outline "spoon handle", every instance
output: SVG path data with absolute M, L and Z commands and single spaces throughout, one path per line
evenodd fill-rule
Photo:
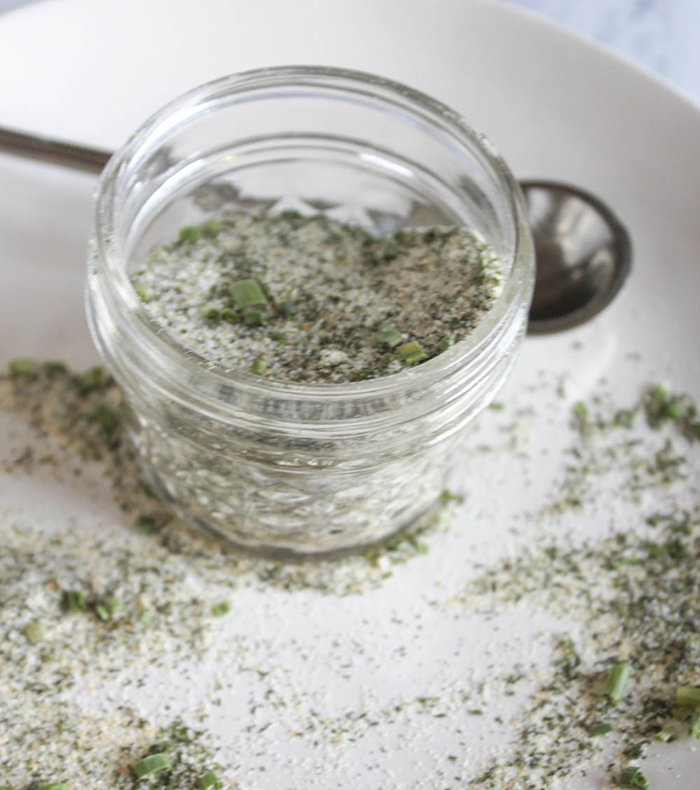
M 78 145 L 20 132 L 6 128 L 0 127 L 0 152 L 64 166 L 93 173 L 100 173 L 111 156 L 110 152 L 104 150 Z

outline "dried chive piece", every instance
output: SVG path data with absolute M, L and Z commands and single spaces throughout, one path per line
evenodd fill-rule
M 221 312 L 218 308 L 214 307 L 208 307 L 204 312 L 204 318 L 208 320 L 218 320 L 222 317 Z
M 148 303 L 150 300 L 150 293 L 148 288 L 145 283 L 139 282 L 134 282 L 133 285 L 135 291 L 138 296 L 143 303 Z
M 495 401 L 490 404 L 489 405 L 489 409 L 493 411 L 503 411 L 505 407 L 505 405 L 501 402 L 497 402 Z
M 99 405 L 91 415 L 91 420 L 98 423 L 105 433 L 110 434 L 116 429 L 119 421 L 116 411 L 106 404 L 103 403 Z
M 224 308 L 221 312 L 220 316 L 222 320 L 232 323 L 236 323 L 238 321 L 238 317 L 234 310 L 230 308 Z
M 634 419 L 636 415 L 636 409 L 625 409 L 617 411 L 614 417 L 613 424 L 616 427 L 620 427 L 630 429 L 633 427 Z
M 201 228 L 194 226 L 185 226 L 180 230 L 179 237 L 180 243 L 194 243 L 200 238 L 201 232 Z
M 437 348 L 439 353 L 442 353 L 446 351 L 454 345 L 454 338 L 451 336 L 444 336 L 439 342 Z
M 110 596 L 107 600 L 107 607 L 111 615 L 114 616 L 115 614 L 123 609 L 123 604 L 120 599 L 115 596 Z
M 691 738 L 695 739 L 700 740 L 700 713 L 695 713 L 691 720 L 689 734 Z
M 164 772 L 170 770 L 171 766 L 169 759 L 164 753 L 157 753 L 145 757 L 132 765 L 131 769 L 138 779 L 140 779 L 146 776 L 159 774 Z
M 447 504 L 453 501 L 461 505 L 464 501 L 464 496 L 461 494 L 456 494 L 445 488 L 440 495 L 440 500 L 443 504 Z
M 608 723 L 601 723 L 591 728 L 590 733 L 591 737 L 598 737 L 606 735 L 614 731 L 614 727 Z
M 156 529 L 156 525 L 155 521 L 152 517 L 142 514 L 136 519 L 135 526 L 145 533 L 149 534 L 153 533 Z
M 286 339 L 286 333 L 279 331 L 270 331 L 268 337 L 272 340 L 278 342 L 284 342 Z
M 700 710 L 700 688 L 698 687 L 681 686 L 676 690 L 675 705 L 679 707 L 691 708 Z
M 663 742 L 668 742 L 672 740 L 676 737 L 676 731 L 670 727 L 668 728 L 664 728 L 658 731 L 655 736 L 658 741 Z
M 255 327 L 262 326 L 264 322 L 263 314 L 260 311 L 247 309 L 244 314 L 244 325 L 251 327 Z
M 602 696 L 606 697 L 612 704 L 616 704 L 621 700 L 628 682 L 630 674 L 630 667 L 626 664 L 616 664 L 610 670 L 603 689 Z
M 105 622 L 111 621 L 111 615 L 110 611 L 106 605 L 102 604 L 95 604 L 95 612 L 101 621 Z
M 395 259 L 399 253 L 399 247 L 395 240 L 388 240 L 382 247 L 380 253 L 380 259 L 385 262 L 389 262 Z
M 67 368 L 65 364 L 61 362 L 53 361 L 47 361 L 42 364 L 42 368 L 48 376 L 52 377 L 56 375 L 63 374 L 67 373 Z
M 288 319 L 296 314 L 296 309 L 290 302 L 286 301 L 282 301 L 279 306 L 279 310 L 282 314 L 284 318 Z
M 35 378 L 37 374 L 37 363 L 32 359 L 28 357 L 19 357 L 9 360 L 7 367 L 8 373 L 11 378 Z
M 425 360 L 428 359 L 428 355 L 418 341 L 411 341 L 398 347 L 398 353 L 404 363 L 412 365 Z
M 215 237 L 220 232 L 223 227 L 223 223 L 219 220 L 213 220 L 208 221 L 201 226 L 201 233 L 205 236 L 211 238 Z
M 223 784 L 216 774 L 212 771 L 207 771 L 199 780 L 199 786 L 200 790 L 221 790 Z
M 79 388 L 82 394 L 86 394 L 95 390 L 106 384 L 109 379 L 105 370 L 102 366 L 95 366 L 88 369 L 81 374 L 78 381 Z
M 355 375 L 356 380 L 365 380 L 373 378 L 376 374 L 377 371 L 373 368 L 360 368 Z
M 258 358 L 252 363 L 251 368 L 251 372 L 257 375 L 261 376 L 265 375 L 266 369 L 266 365 L 263 360 Z
M 640 788 L 643 790 L 650 790 L 650 785 L 647 779 L 638 767 L 628 767 L 620 775 L 618 782 L 618 786 L 622 788 Z
M 230 604 L 225 601 L 212 605 L 211 610 L 213 615 L 219 617 L 224 616 L 230 612 Z
M 266 305 L 268 304 L 268 300 L 263 290 L 257 280 L 253 279 L 244 279 L 233 282 L 230 286 L 229 289 L 235 305 L 239 309 L 243 310 L 248 307 Z
M 59 782 L 57 783 L 53 783 L 46 785 L 42 785 L 37 788 L 37 790 L 69 790 L 69 785 L 65 782 Z
M 31 644 L 36 644 L 42 641 L 46 638 L 48 632 L 42 621 L 37 619 L 29 623 L 23 630 L 24 635 Z
M 375 339 L 380 343 L 384 344 L 390 348 L 394 348 L 401 344 L 403 338 L 401 333 L 393 327 L 388 325 L 382 325 L 375 333 Z
M 78 613 L 87 611 L 88 606 L 84 595 L 81 591 L 67 590 L 62 593 L 62 607 L 65 612 L 72 613 Z

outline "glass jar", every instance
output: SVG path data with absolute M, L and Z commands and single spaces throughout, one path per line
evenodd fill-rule
M 372 544 L 430 512 L 457 463 L 465 427 L 491 401 L 509 373 L 525 331 L 534 275 L 533 249 L 521 192 L 510 171 L 488 141 L 446 106 L 407 87 L 368 74 L 318 67 L 286 67 L 251 71 L 217 80 L 188 92 L 152 116 L 111 159 L 100 180 L 88 265 L 87 310 L 94 341 L 126 397 L 131 435 L 146 478 L 186 522 L 241 546 L 276 554 L 322 554 Z M 181 227 L 238 212 L 274 212 L 291 209 L 307 214 L 323 213 L 381 234 L 409 226 L 453 224 L 474 228 L 491 244 L 503 266 L 503 288 L 487 315 L 468 338 L 423 364 L 385 378 L 345 384 L 290 384 L 223 367 L 183 346 L 153 323 L 128 278 L 154 245 L 171 242 Z

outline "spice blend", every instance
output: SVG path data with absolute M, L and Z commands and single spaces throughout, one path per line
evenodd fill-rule
M 274 216 L 244 216 L 183 228 L 176 242 L 156 249 L 131 278 L 152 319 L 181 344 L 222 365 L 286 382 L 337 383 L 364 380 L 389 375 L 431 359 L 469 335 L 484 317 L 501 289 L 501 265 L 491 249 L 471 231 L 460 227 L 435 227 L 403 230 L 380 238 L 359 227 L 351 227 L 324 216 L 304 217 L 292 211 Z

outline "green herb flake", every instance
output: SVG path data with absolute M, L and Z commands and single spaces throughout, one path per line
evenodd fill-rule
M 32 359 L 28 357 L 19 357 L 9 360 L 7 367 L 8 373 L 11 378 L 35 378 L 38 372 L 37 363 Z
M 145 757 L 132 765 L 131 768 L 136 777 L 140 779 L 146 776 L 156 775 L 164 772 L 170 770 L 171 766 L 168 756 L 162 753 L 157 753 Z
M 614 727 L 608 723 L 602 723 L 592 727 L 589 734 L 593 737 L 598 737 L 606 735 L 614 731 Z
M 264 322 L 264 318 L 262 313 L 260 311 L 247 309 L 244 314 L 244 325 L 251 327 L 255 327 L 262 326 Z
M 675 705 L 679 707 L 695 709 L 700 710 L 700 688 L 698 687 L 681 686 L 676 690 Z
M 23 628 L 23 632 L 27 640 L 32 644 L 37 644 L 45 639 L 48 633 L 46 628 L 41 620 L 36 619 Z
M 639 768 L 635 767 L 629 767 L 622 772 L 618 780 L 618 786 L 622 788 L 640 788 L 643 790 L 650 790 L 650 785 L 647 779 Z
M 489 405 L 489 409 L 493 411 L 503 411 L 505 407 L 505 406 L 502 402 L 498 402 L 494 401 Z
M 108 381 L 108 376 L 105 370 L 102 366 L 94 366 L 85 371 L 80 375 L 78 383 L 81 393 L 87 394 L 105 385 Z
M 215 307 L 208 307 L 204 312 L 204 318 L 208 320 L 215 321 L 220 320 L 222 316 L 221 315 L 221 310 Z
M 207 771 L 199 780 L 199 786 L 200 790 L 220 790 L 223 788 L 223 784 L 216 774 L 212 771 Z
M 616 664 L 610 670 L 603 689 L 602 696 L 608 699 L 612 704 L 616 704 L 621 700 L 630 677 L 630 669 L 628 664 Z
M 428 359 L 428 355 L 418 341 L 411 341 L 398 347 L 398 353 L 404 363 L 412 365 Z
M 667 727 L 668 728 L 663 728 L 656 733 L 655 737 L 657 741 L 664 742 L 668 742 L 674 740 L 677 734 L 673 728 Z
M 212 605 L 211 610 L 213 615 L 217 617 L 221 617 L 227 615 L 230 611 L 230 602 L 223 601 Z
M 185 226 L 180 230 L 179 237 L 180 243 L 194 243 L 200 238 L 201 232 L 201 228 L 194 226 Z
M 201 226 L 201 233 L 206 237 L 211 238 L 216 237 L 223 227 L 223 223 L 219 220 L 212 219 L 208 221 Z
M 289 319 L 296 314 L 296 309 L 290 302 L 286 301 L 282 301 L 279 306 L 279 310 L 285 319 Z
M 42 364 L 43 371 L 50 377 L 67 373 L 67 368 L 65 364 L 61 362 L 55 361 L 47 361 Z
M 150 516 L 142 514 L 136 519 L 135 526 L 143 532 L 147 534 L 151 534 L 156 531 L 156 523 L 154 519 Z
M 575 419 L 581 424 L 585 423 L 588 418 L 588 410 L 586 406 L 582 401 L 578 401 L 573 405 L 572 409 L 572 413 Z
M 455 502 L 458 504 L 462 504 L 464 501 L 464 496 L 461 494 L 457 494 L 447 489 L 443 489 L 440 495 L 440 499 L 441 503 L 446 504 L 451 502 Z
M 133 285 L 135 291 L 138 296 L 143 303 L 150 303 L 150 293 L 148 288 L 146 284 L 142 282 L 134 282 Z
M 613 426 L 628 429 L 633 429 L 634 419 L 636 415 L 636 409 L 624 409 L 616 411 L 613 421 Z
M 284 342 L 287 336 L 285 332 L 277 331 L 272 331 L 267 335 L 270 339 L 276 342 Z
M 116 411 L 105 403 L 99 405 L 91 415 L 91 419 L 99 424 L 105 433 L 110 434 L 117 428 L 119 420 Z
M 386 345 L 390 348 L 394 348 L 402 342 L 403 338 L 401 333 L 393 327 L 388 325 L 383 325 L 375 333 L 375 340 L 379 343 Z
M 222 310 L 220 315 L 221 319 L 230 323 L 238 323 L 238 317 L 235 311 L 229 307 Z
M 689 733 L 690 737 L 697 740 L 700 740 L 700 713 L 695 713 L 691 719 Z
M 244 279 L 236 281 L 231 284 L 229 289 L 235 305 L 238 309 L 243 310 L 248 307 L 266 305 L 268 304 L 268 300 L 262 288 L 256 279 Z
M 257 375 L 261 376 L 265 375 L 266 369 L 266 364 L 262 359 L 258 358 L 252 363 L 251 368 L 251 372 Z
M 79 613 L 87 611 L 87 602 L 83 593 L 79 591 L 67 590 L 62 593 L 62 607 L 65 612 L 70 613 Z
M 69 790 L 69 784 L 65 782 L 59 782 L 57 783 L 53 783 L 46 785 L 42 785 L 37 788 L 37 790 Z
M 442 353 L 446 351 L 454 345 L 454 338 L 451 336 L 444 336 L 438 343 L 437 348 L 439 353 Z

